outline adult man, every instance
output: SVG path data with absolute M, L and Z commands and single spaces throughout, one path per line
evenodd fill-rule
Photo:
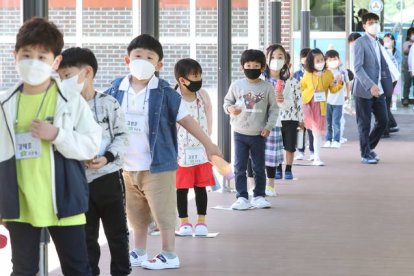
M 354 48 L 354 58 L 355 80 L 353 91 L 355 99 L 356 112 L 360 143 L 361 156 L 363 164 L 377 164 L 379 160 L 378 155 L 373 151 L 377 145 L 386 127 L 388 121 L 388 117 L 385 99 L 386 94 L 392 93 L 392 78 L 387 63 L 383 57 L 378 39 L 376 35 L 380 30 L 379 19 L 378 15 L 372 13 L 368 13 L 362 16 L 363 27 L 367 34 L 356 41 Z M 375 117 L 375 125 L 371 131 L 371 111 Z

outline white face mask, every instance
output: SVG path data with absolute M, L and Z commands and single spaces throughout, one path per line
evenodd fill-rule
M 339 60 L 335 60 L 327 62 L 327 65 L 329 69 L 337 69 L 339 66 Z
M 47 79 L 51 77 L 52 70 L 52 66 L 46 63 L 40 61 L 36 59 L 25 59 L 17 62 L 17 70 L 19 75 L 23 82 L 34 86 L 39 85 L 46 81 Z
M 384 42 L 384 47 L 390 49 L 394 48 L 393 47 L 393 42 L 391 41 L 387 42 Z
M 274 71 L 278 71 L 282 69 L 282 68 L 285 64 L 285 60 L 283 59 L 272 59 L 270 62 L 269 68 Z
M 324 69 L 325 63 L 323 62 L 321 63 L 316 63 L 314 66 L 317 71 L 322 71 Z
M 380 31 L 380 25 L 377 23 L 375 23 L 373 24 L 369 26 L 368 26 L 366 31 L 370 34 L 376 36 Z
M 410 37 L 411 41 L 414 41 L 414 35 L 413 33 Z
M 74 92 L 78 93 L 79 94 L 81 93 L 84 87 L 85 83 L 85 81 L 81 82 L 83 83 L 78 83 L 79 79 L 79 76 L 82 71 L 76 75 L 68 79 L 62 80 L 60 86 L 61 89 L 65 91 Z
M 153 64 L 146 60 L 142 59 L 136 59 L 131 61 L 129 64 L 129 68 L 132 75 L 139 80 L 145 80 L 150 79 L 153 75 L 155 71 L 155 68 Z

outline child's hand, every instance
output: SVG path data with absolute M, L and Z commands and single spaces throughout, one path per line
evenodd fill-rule
M 265 137 L 265 138 L 269 136 L 270 135 L 270 131 L 266 129 L 263 129 L 261 132 L 261 136 Z
M 51 123 L 37 119 L 32 120 L 31 129 L 32 137 L 48 141 L 52 141 L 56 139 L 57 135 L 58 135 L 59 129 L 51 124 Z
M 95 169 L 96 170 L 101 168 L 107 164 L 108 162 L 108 160 L 103 156 L 99 157 L 97 157 L 87 163 L 87 168 L 91 169 Z
M 276 93 L 276 102 L 279 103 L 283 103 L 284 101 L 283 93 Z
M 342 83 L 343 81 L 343 76 L 341 75 L 337 75 L 334 80 L 335 83 Z
M 305 125 L 303 121 L 299 123 L 299 128 L 304 129 Z
M 235 115 L 239 115 L 242 111 L 242 110 L 239 106 L 235 105 L 231 105 L 233 106 L 229 106 L 227 109 L 230 114 Z

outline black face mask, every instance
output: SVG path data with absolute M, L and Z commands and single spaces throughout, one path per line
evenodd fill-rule
M 244 73 L 247 78 L 253 80 L 254 80 L 260 77 L 261 73 L 261 69 L 244 69 Z
M 185 87 L 190 91 L 195 93 L 195 92 L 199 91 L 202 86 L 202 79 L 198 81 L 192 81 L 188 79 L 184 78 L 190 82 L 190 84 L 188 85 L 184 84 Z

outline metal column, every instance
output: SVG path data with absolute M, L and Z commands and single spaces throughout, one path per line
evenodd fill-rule
M 310 47 L 310 5 L 309 0 L 302 0 L 301 20 L 301 49 Z
M 270 2 L 271 16 L 271 44 L 279 43 L 280 45 L 281 41 L 281 20 L 282 22 L 281 14 L 281 0 L 271 0 Z
M 35 16 L 47 18 L 48 16 L 48 0 L 23 0 L 22 4 L 23 6 L 23 21 L 25 21 Z
M 155 37 L 155 38 L 159 38 L 159 0 L 141 0 L 141 33 L 144 34 L 149 34 Z
M 231 0 L 218 0 L 217 6 L 218 10 L 218 144 L 222 151 L 224 156 L 224 160 L 231 161 L 231 133 L 230 120 L 229 116 L 225 114 L 222 107 L 224 103 L 224 98 L 227 92 L 231 82 L 231 58 L 232 54 L 231 49 L 231 39 L 232 35 L 231 30 Z

